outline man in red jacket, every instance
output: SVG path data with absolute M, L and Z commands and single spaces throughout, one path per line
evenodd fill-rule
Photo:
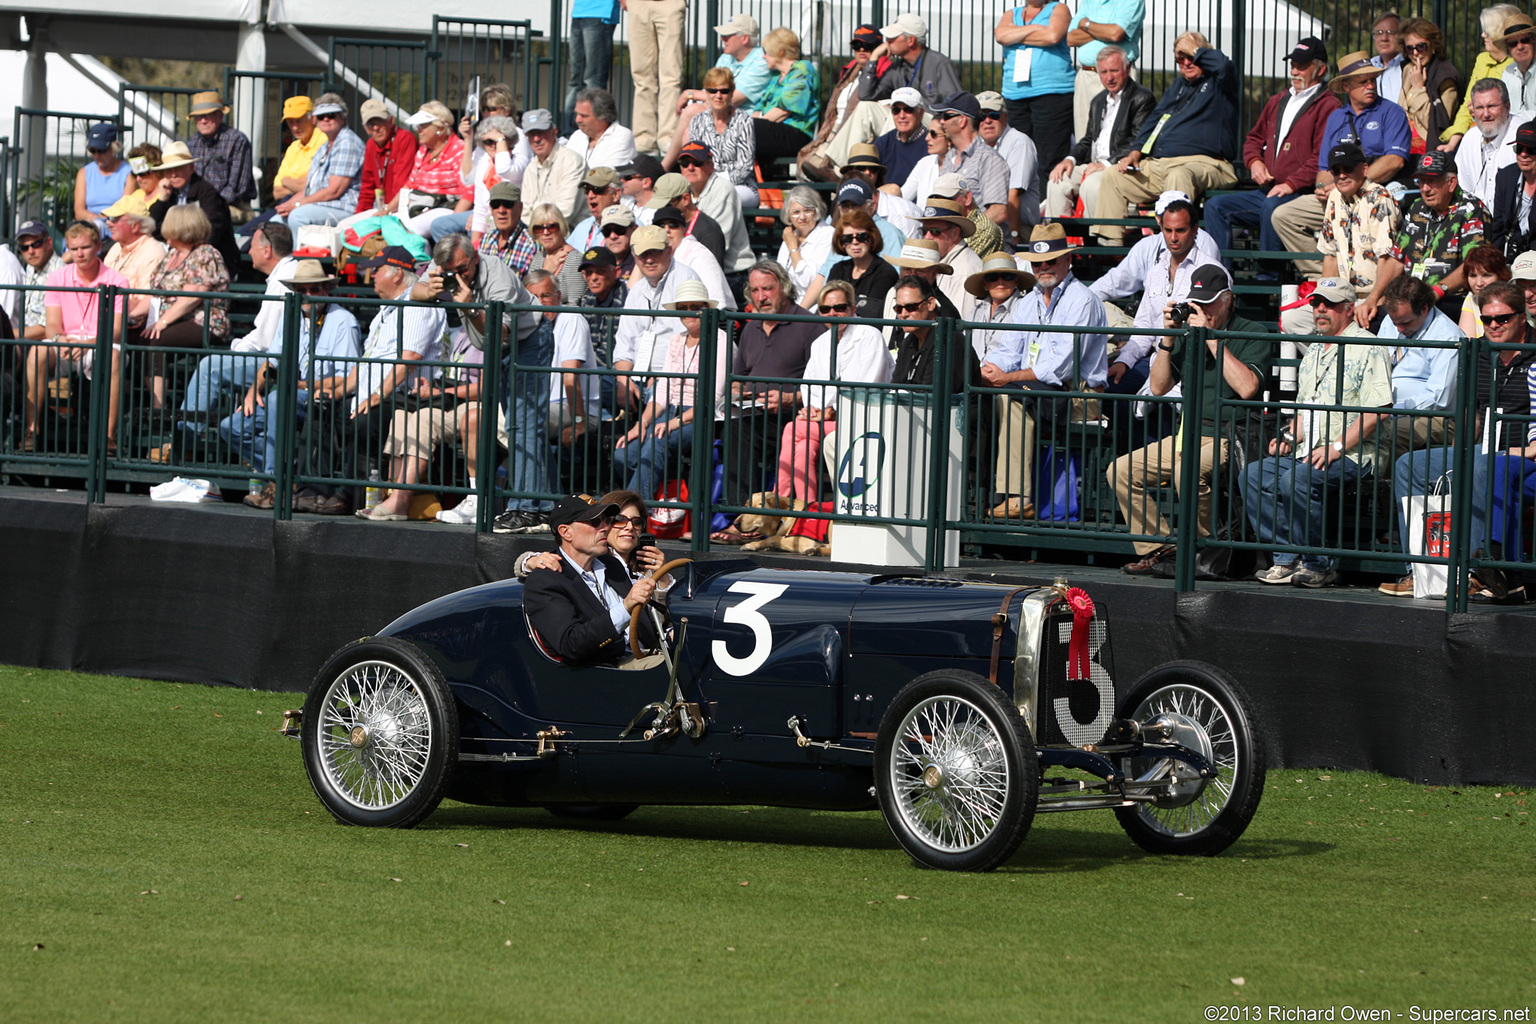
M 391 202 L 409 177 L 414 164 L 417 140 L 409 130 L 399 128 L 383 102 L 371 97 L 360 105 L 360 112 L 368 137 L 365 147 L 365 156 L 360 175 L 360 190 L 356 213 L 363 213 L 375 207 L 375 190 L 383 190 L 386 203 Z
M 1257 189 L 1212 197 L 1205 203 L 1204 226 L 1222 251 L 1231 248 L 1231 226 L 1241 224 L 1260 227 L 1259 249 L 1276 252 L 1285 248 L 1270 223 L 1274 209 L 1301 196 L 1313 194 L 1323 133 L 1329 114 L 1341 105 L 1337 96 L 1324 85 L 1329 62 L 1323 42 L 1315 37 L 1304 38 L 1289 55 L 1291 87 L 1270 98 L 1253 128 L 1246 135 L 1242 158 Z

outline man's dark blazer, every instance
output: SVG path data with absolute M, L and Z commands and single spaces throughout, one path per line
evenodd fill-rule
M 1491 224 L 1487 240 L 1502 251 L 1510 261 L 1520 253 L 1536 248 L 1536 203 L 1532 204 L 1531 212 L 1524 224 L 1518 223 L 1519 201 L 1522 182 L 1519 166 L 1512 164 L 1497 171 Z
M 1117 162 L 1131 152 L 1145 120 L 1157 106 L 1157 99 L 1151 91 L 1128 77 L 1121 92 L 1121 98 L 1111 136 L 1110 162 Z M 1100 131 L 1109 96 L 1108 91 L 1101 91 L 1091 100 L 1087 130 L 1071 152 L 1077 167 L 1091 162 L 1093 145 Z
M 241 266 L 241 254 L 235 240 L 228 204 L 218 190 L 195 172 L 188 181 L 186 202 L 200 206 L 210 223 L 211 233 L 208 241 L 224 258 L 229 275 L 233 281 Z M 150 205 L 149 212 L 156 224 L 157 232 L 162 228 L 165 217 L 171 207 L 178 204 L 173 200 L 158 200 Z
M 620 632 L 614 628 L 606 609 L 568 560 L 562 557 L 559 571 L 535 569 L 524 579 L 524 608 L 529 621 L 547 647 L 567 662 L 574 664 L 595 664 L 618 662 L 628 650 Z M 629 593 L 633 581 L 620 559 L 611 555 L 598 557 L 596 564 L 602 568 L 607 584 L 623 597 Z M 642 643 L 654 647 L 655 634 L 647 615 L 641 617 Z

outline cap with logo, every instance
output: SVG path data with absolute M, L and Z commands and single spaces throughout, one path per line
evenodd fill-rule
M 1325 44 L 1322 40 L 1315 37 L 1304 37 L 1296 46 L 1286 58 L 1287 62 L 1304 64 L 1319 61 L 1327 63 L 1328 57 Z
M 627 227 L 633 227 L 636 223 L 636 219 L 632 210 L 622 203 L 616 203 L 603 211 L 599 221 L 599 227 L 605 227 L 611 225 L 617 225 Z
M 651 179 L 653 183 L 666 173 L 659 160 L 647 154 L 638 154 L 630 163 L 615 169 L 617 174 L 622 178 L 634 176 L 638 176 Z
M 20 225 L 15 234 L 16 239 L 43 237 L 51 237 L 48 228 L 41 220 L 30 220 Z
M 679 161 L 686 159 L 698 162 L 713 161 L 712 151 L 708 145 L 702 142 L 696 140 L 688 142 L 682 146 L 679 152 Z
M 850 179 L 842 184 L 838 190 L 836 198 L 838 203 L 848 202 L 862 204 L 867 203 L 874 198 L 874 193 L 869 184 L 861 179 Z
M 620 185 L 620 180 L 617 174 L 611 167 L 594 167 L 589 170 L 582 180 L 581 184 L 594 189 L 608 189 Z
M 524 131 L 540 131 L 552 129 L 554 125 L 553 118 L 549 110 L 542 108 L 525 111 L 521 126 Z
M 1337 168 L 1351 169 L 1367 162 L 1367 158 L 1362 148 L 1357 143 L 1349 142 L 1344 142 L 1333 147 L 1328 154 L 1327 163 L 1327 168 L 1331 171 Z
M 914 110 L 922 111 L 924 105 L 922 94 L 915 88 L 908 86 L 903 86 L 895 90 L 890 97 L 890 104 L 895 105 L 899 104 Z
M 117 130 L 111 123 L 102 122 L 94 125 L 90 128 L 87 139 L 87 150 L 104 150 L 117 140 Z
M 959 174 L 951 172 L 937 176 L 930 189 L 930 195 L 948 199 L 954 199 L 967 190 Z
M 416 263 L 410 251 L 402 246 L 387 246 L 371 259 L 357 262 L 356 266 L 366 269 L 372 269 L 389 266 L 407 271 L 414 272 L 416 267 Z
M 1512 280 L 1536 282 L 1536 251 L 1527 251 L 1518 255 L 1510 265 Z
M 652 224 L 638 227 L 631 236 L 631 251 L 637 256 L 643 255 L 649 252 L 667 249 L 668 244 L 664 229 L 660 226 Z
M 284 100 L 282 116 L 284 120 L 299 118 L 312 113 L 314 105 L 310 97 L 301 95 L 289 97 Z
M 1312 294 L 1331 303 L 1348 302 L 1355 302 L 1359 298 L 1356 290 L 1348 280 L 1334 277 L 1326 277 L 1318 280 Z
M 1438 150 L 1431 150 L 1418 157 L 1414 165 L 1413 174 L 1414 178 L 1429 177 L 1437 177 L 1456 172 L 1452 153 Z
M 993 91 L 987 91 L 976 95 L 976 100 L 981 111 L 999 111 L 1004 109 L 1004 99 L 1000 92 Z
M 551 532 L 556 531 L 560 527 L 579 522 L 597 522 L 604 518 L 611 518 L 618 515 L 622 509 L 615 503 L 600 504 L 588 494 L 579 494 L 563 498 L 548 515 L 547 522 Z
M 1064 227 L 1059 223 L 1038 224 L 1033 228 L 1029 242 L 1018 252 L 1024 259 L 1031 263 L 1052 261 L 1064 255 L 1075 252 L 1077 248 L 1069 243 Z
M 879 31 L 873 24 L 866 23 L 858 26 L 852 34 L 851 41 L 855 43 L 872 49 L 880 44 L 881 38 Z
M 653 183 L 653 197 L 644 205 L 647 209 L 658 210 L 688 192 L 688 184 L 681 174 L 673 172 L 663 175 Z
M 920 215 L 914 218 L 926 226 L 941 224 L 948 224 L 959 228 L 962 238 L 969 238 L 975 233 L 976 225 L 964 212 L 960 205 L 952 199 L 931 195 L 926 199 Z
M 893 22 L 881 28 L 880 33 L 885 39 L 890 39 L 905 35 L 911 35 L 921 38 L 926 38 L 927 28 L 925 21 L 915 13 L 902 13 Z
M 1192 278 L 1187 298 L 1191 301 L 1203 304 L 1213 302 L 1231 288 L 1231 280 L 1224 267 L 1218 264 L 1206 264 L 1196 268 Z
M 617 267 L 618 263 L 616 255 L 605 246 L 598 246 L 587 250 L 583 254 L 579 264 L 579 270 L 584 271 L 593 268 Z
M 1536 120 L 1532 120 L 1519 125 L 1514 140 L 1515 145 L 1530 148 L 1536 148 Z

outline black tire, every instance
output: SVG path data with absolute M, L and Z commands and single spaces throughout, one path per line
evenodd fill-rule
M 640 804 L 626 803 L 594 803 L 592 804 L 554 804 L 546 805 L 546 810 L 556 817 L 579 820 L 612 821 L 621 820 L 639 808 Z
M 306 770 L 318 798 L 340 823 L 355 825 L 408 828 L 424 820 L 442 800 L 458 758 L 459 730 L 456 702 L 439 668 L 412 644 L 395 638 L 375 637 L 351 643 L 333 655 L 317 676 L 305 701 L 301 743 Z
M 876 790 L 882 813 L 896 840 L 920 866 L 959 871 L 988 871 L 1005 862 L 1017 851 L 1032 823 L 1039 791 L 1039 769 L 1034 744 L 1023 718 L 1001 690 L 976 673 L 940 669 L 917 678 L 898 693 L 882 718 L 875 751 Z
M 1253 725 L 1251 706 L 1238 684 L 1223 670 L 1198 661 L 1176 661 L 1157 666 L 1137 682 L 1121 702 L 1118 716 L 1143 722 L 1162 714 L 1172 715 L 1178 725 L 1174 739 L 1208 757 L 1218 768 L 1215 780 L 1186 779 L 1179 783 L 1180 794 L 1154 802 L 1115 810 L 1125 832 L 1143 849 L 1155 853 L 1212 856 L 1226 849 L 1244 833 L 1261 800 L 1267 766 L 1264 746 Z M 1189 766 L 1157 757 L 1123 758 L 1120 766 L 1130 779 L 1164 774 Z

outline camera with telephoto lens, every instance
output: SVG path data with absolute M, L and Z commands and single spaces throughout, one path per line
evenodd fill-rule
M 1180 302 L 1172 305 L 1169 315 L 1171 320 L 1178 325 L 1186 324 L 1194 309 L 1193 305 L 1187 302 Z

